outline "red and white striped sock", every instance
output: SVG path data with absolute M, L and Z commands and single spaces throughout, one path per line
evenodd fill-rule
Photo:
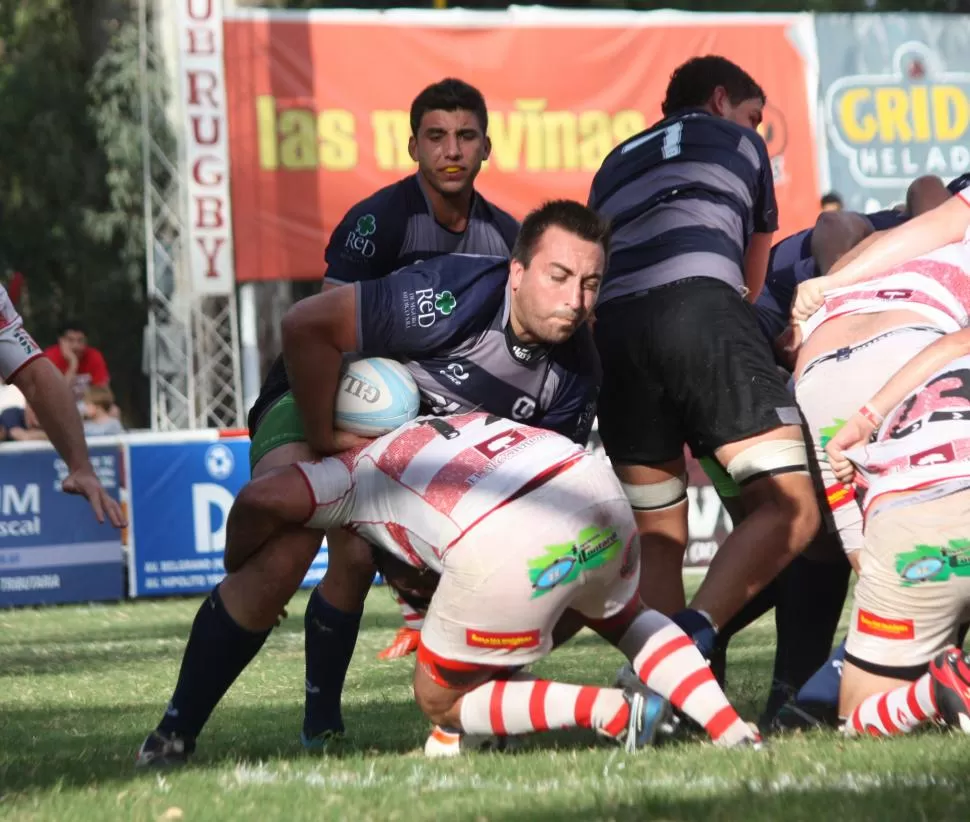
M 931 675 L 927 673 L 911 684 L 898 687 L 892 690 L 871 696 L 862 701 L 851 713 L 844 726 L 844 732 L 850 736 L 865 734 L 876 736 L 887 736 L 909 733 L 924 721 L 935 718 L 939 715 L 934 696 Z
M 753 737 L 753 733 L 732 707 L 718 684 L 707 662 L 687 635 L 673 622 L 658 612 L 650 610 L 641 613 L 630 626 L 620 641 L 619 647 L 632 662 L 633 667 L 641 681 L 703 727 L 715 743 L 732 746 L 745 739 Z
M 393 595 L 399 606 L 407 628 L 418 631 L 422 629 L 424 621 L 424 614 L 415 610 L 397 594 Z
M 466 694 L 461 700 L 460 719 L 462 731 L 475 734 L 515 735 L 546 730 L 579 727 L 601 731 L 616 738 L 626 727 L 629 717 L 629 707 L 621 690 L 608 688 L 575 685 L 532 678 L 522 673 L 506 679 L 490 681 Z

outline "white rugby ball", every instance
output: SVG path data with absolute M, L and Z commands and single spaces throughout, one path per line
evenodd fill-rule
M 335 406 L 334 428 L 355 434 L 370 437 L 383 435 L 414 419 L 419 414 L 420 396 L 415 380 L 403 365 L 393 360 L 375 357 L 346 360 L 341 371 Z

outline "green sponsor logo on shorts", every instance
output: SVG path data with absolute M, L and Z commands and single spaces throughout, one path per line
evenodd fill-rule
M 896 554 L 896 571 L 903 580 L 903 585 L 907 587 L 926 582 L 946 582 L 951 576 L 970 577 L 970 539 L 949 540 L 947 547 L 923 545 L 918 545 L 911 551 Z
M 619 555 L 623 546 L 614 528 L 590 526 L 580 532 L 575 542 L 546 546 L 544 555 L 528 561 L 529 576 L 533 589 L 532 599 L 543 595 L 559 585 L 571 583 L 577 579 L 582 571 L 600 567 Z
M 820 441 L 821 448 L 825 448 L 828 443 L 833 439 L 844 426 L 846 424 L 847 420 L 836 418 L 832 425 L 819 429 Z

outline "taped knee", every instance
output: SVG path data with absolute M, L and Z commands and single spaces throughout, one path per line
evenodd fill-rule
M 658 511 L 671 508 L 685 501 L 687 497 L 687 479 L 684 475 L 680 477 L 673 477 L 662 482 L 643 485 L 635 485 L 620 482 L 624 492 L 634 511 Z
M 749 447 L 733 458 L 727 465 L 727 470 L 740 487 L 764 478 L 792 473 L 810 473 L 806 446 L 803 440 L 779 440 L 761 442 Z

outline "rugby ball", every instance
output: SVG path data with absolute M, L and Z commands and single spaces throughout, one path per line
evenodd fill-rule
M 418 416 L 420 397 L 415 380 L 403 365 L 393 360 L 382 358 L 361 358 L 346 360 L 341 370 L 335 406 L 334 428 L 366 437 L 379 436 L 394 430 Z

